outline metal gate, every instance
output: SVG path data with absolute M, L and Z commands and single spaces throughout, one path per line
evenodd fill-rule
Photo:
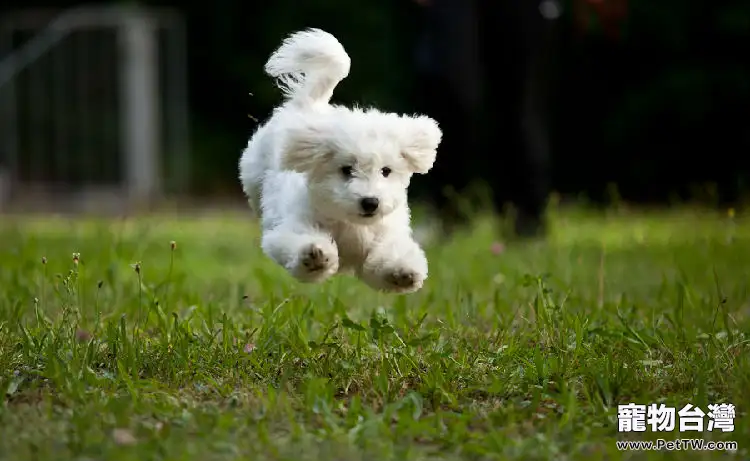
M 14 208 L 33 206 L 33 202 L 52 203 L 64 197 L 79 208 L 83 201 L 106 203 L 104 207 L 112 207 L 110 197 L 123 205 L 141 204 L 170 195 L 182 195 L 188 188 L 190 159 L 185 30 L 181 15 L 171 10 L 115 6 L 74 8 L 60 12 L 41 10 L 23 10 L 0 18 L 0 208 L 3 200 Z

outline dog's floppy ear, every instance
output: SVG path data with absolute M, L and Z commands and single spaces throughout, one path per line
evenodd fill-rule
M 401 138 L 401 154 L 406 161 L 413 172 L 419 174 L 426 174 L 432 167 L 436 158 L 436 152 L 442 138 L 442 132 L 435 120 L 426 116 L 404 116 L 401 121 L 402 125 Z
M 323 128 L 312 123 L 304 123 L 289 128 L 287 132 L 286 140 L 283 153 L 281 159 L 281 164 L 282 168 L 302 173 L 306 173 L 313 170 L 318 166 L 330 159 L 333 154 L 331 147 L 323 135 Z

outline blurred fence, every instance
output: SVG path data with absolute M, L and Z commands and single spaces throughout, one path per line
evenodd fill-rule
M 158 3 L 176 10 L 134 10 L 125 6 L 77 9 L 62 13 L 31 8 L 49 1 L 3 0 L 0 4 L 0 202 L 15 204 L 41 190 L 59 196 L 62 191 L 107 190 L 122 198 L 189 190 L 191 198 L 242 198 L 236 174 L 237 159 L 249 136 L 281 100 L 278 91 L 263 70 L 264 62 L 287 33 L 306 27 L 320 27 L 338 36 L 353 59 L 352 72 L 337 88 L 333 101 L 405 112 L 421 111 L 418 96 L 428 77 L 418 73 L 417 56 L 429 10 L 411 0 L 312 0 L 238 1 L 166 0 Z M 551 127 L 554 188 L 561 193 L 606 200 L 612 183 L 625 201 L 667 201 L 674 195 L 691 197 L 690 186 L 714 182 L 727 198 L 750 192 L 750 159 L 740 154 L 750 149 L 750 132 L 746 128 L 750 105 L 750 60 L 744 58 L 750 35 L 750 3 L 664 0 L 657 2 L 561 0 L 559 38 L 556 44 Z M 614 29 L 590 10 L 612 5 L 619 15 L 627 2 L 627 19 Z M 135 53 L 151 26 L 158 31 L 154 37 L 154 53 Z M 188 142 L 186 83 L 189 87 L 191 146 Z M 491 155 L 514 156 L 512 146 Z M 113 0 L 91 0 L 88 4 L 111 5 Z M 688 156 L 685 152 L 704 152 L 703 156 Z
M 117 207 L 139 204 L 171 194 L 180 194 L 188 188 L 190 159 L 185 30 L 181 16 L 172 10 L 119 7 L 86 7 L 57 12 L 45 10 L 23 10 L 4 16 L 0 22 L 0 183 L 0 203 L 26 209 L 37 203 L 58 205 L 62 198 L 75 207 Z

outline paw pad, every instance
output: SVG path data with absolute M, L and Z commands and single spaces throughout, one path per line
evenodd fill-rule
M 398 270 L 391 273 L 386 276 L 386 281 L 390 284 L 400 288 L 408 288 L 413 286 L 417 282 L 418 278 L 417 274 L 412 271 L 402 270 Z
M 311 245 L 304 254 L 302 261 L 303 266 L 310 272 L 314 272 L 322 270 L 328 266 L 330 259 L 318 245 Z

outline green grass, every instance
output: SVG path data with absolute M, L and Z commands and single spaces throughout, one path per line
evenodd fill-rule
M 155 217 L 114 221 L 0 217 L 0 386 L 5 398 L 0 410 L 0 458 L 19 460 L 247 460 L 586 459 L 682 459 L 687 453 L 619 452 L 614 441 L 692 438 L 740 441 L 736 459 L 748 459 L 750 394 L 749 331 L 750 222 L 714 213 L 684 211 L 596 216 L 578 210 L 555 213 L 549 241 L 496 247 L 490 222 L 481 219 L 470 233 L 428 249 L 431 274 L 422 292 L 404 297 L 375 293 L 353 278 L 339 277 L 320 286 L 298 285 L 260 253 L 257 229 L 246 214 L 201 218 Z M 689 402 L 706 410 L 709 403 L 734 403 L 738 411 L 734 433 L 617 433 L 617 405 L 631 402 L 642 404 L 661 402 L 680 408 Z M 719 458 L 720 452 L 690 452 L 691 459 Z M 76 266 L 72 254 L 81 253 Z

